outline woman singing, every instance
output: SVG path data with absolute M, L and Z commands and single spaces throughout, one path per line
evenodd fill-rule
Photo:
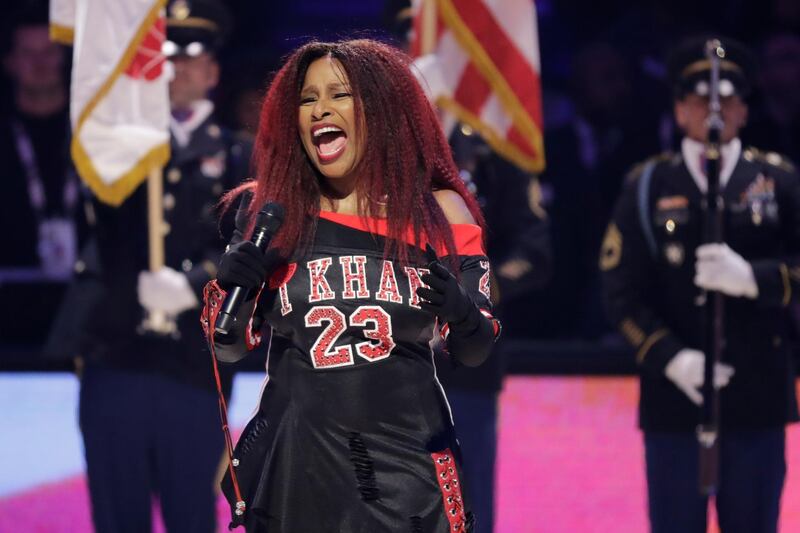
M 256 179 L 233 191 L 228 199 L 243 195 L 233 242 L 221 261 L 217 279 L 207 286 L 203 325 L 211 332 L 225 291 L 236 284 L 259 294 L 240 309 L 238 332 L 213 342 L 216 359 L 227 363 L 241 359 L 259 343 L 259 326 L 266 321 L 273 333 L 289 339 L 287 350 L 269 355 L 268 374 L 257 411 L 239 439 L 223 488 L 234 510 L 234 523 L 258 533 L 361 532 L 468 532 L 475 521 L 463 499 L 458 448 L 448 406 L 432 360 L 431 341 L 441 333 L 454 363 L 479 366 L 489 355 L 500 326 L 489 312 L 489 263 L 483 250 L 482 218 L 476 203 L 462 184 L 434 112 L 410 70 L 408 57 L 390 47 L 368 39 L 308 44 L 294 52 L 272 82 L 263 105 L 254 156 Z M 257 210 L 269 200 L 284 205 L 286 219 L 264 255 L 249 240 Z

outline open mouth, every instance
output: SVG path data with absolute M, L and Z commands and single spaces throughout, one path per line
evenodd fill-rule
M 321 125 L 312 129 L 312 137 L 320 162 L 325 163 L 329 163 L 334 161 L 343 154 L 347 143 L 347 135 L 341 128 L 331 125 Z

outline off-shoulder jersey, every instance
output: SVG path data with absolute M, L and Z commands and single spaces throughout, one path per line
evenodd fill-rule
M 272 334 L 288 338 L 288 348 L 268 355 L 268 372 L 257 413 L 248 424 L 235 449 L 233 463 L 247 511 L 236 521 L 251 524 L 260 519 L 259 532 L 421 532 L 468 531 L 473 521 L 460 486 L 459 452 L 449 408 L 433 362 L 431 342 L 439 329 L 435 317 L 420 308 L 416 290 L 420 286 L 425 264 L 404 265 L 384 255 L 385 220 L 323 212 L 319 217 L 314 242 L 304 255 L 274 272 L 262 292 L 251 325 L 262 319 L 272 328 Z M 483 249 L 481 227 L 463 224 L 451 226 L 458 254 L 459 281 L 482 312 L 491 319 L 489 263 Z M 236 502 L 228 476 L 222 485 L 232 505 Z M 248 346 L 258 344 L 258 332 L 248 331 Z M 445 265 L 451 265 L 444 250 L 438 251 Z

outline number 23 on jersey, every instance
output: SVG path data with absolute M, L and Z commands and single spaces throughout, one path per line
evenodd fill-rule
M 354 353 L 368 361 L 373 362 L 388 357 L 395 346 L 392 336 L 391 316 L 379 306 L 368 305 L 359 307 L 347 317 L 339 310 L 332 306 L 315 306 L 305 316 L 305 327 L 325 327 L 311 348 L 311 358 L 315 369 L 354 365 Z M 350 345 L 336 346 L 336 342 L 348 326 L 364 327 L 363 336 L 370 340 Z

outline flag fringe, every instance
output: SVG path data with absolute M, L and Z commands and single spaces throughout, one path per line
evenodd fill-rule
M 72 46 L 74 39 L 74 28 L 56 23 L 50 23 L 49 28 L 49 33 L 51 41 L 68 46 Z
M 538 152 L 539 156 L 533 156 L 525 153 L 514 143 L 510 141 L 469 110 L 462 106 L 453 98 L 446 96 L 439 96 L 436 101 L 437 105 L 452 115 L 459 121 L 472 127 L 496 152 L 522 169 L 534 173 L 539 173 L 543 170 L 545 161 L 543 152 Z
M 152 168 L 163 168 L 166 164 L 170 157 L 170 148 L 168 143 L 157 145 L 141 158 L 130 170 L 110 184 L 104 182 L 95 168 L 90 158 L 81 144 L 73 141 L 71 148 L 72 157 L 76 168 L 82 179 L 97 197 L 102 201 L 113 206 L 119 206 L 147 177 Z

